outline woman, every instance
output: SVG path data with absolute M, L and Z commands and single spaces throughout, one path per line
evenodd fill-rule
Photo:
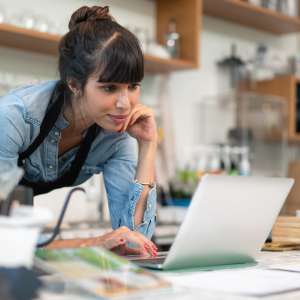
M 45 193 L 60 187 L 78 185 L 96 173 L 103 172 L 109 203 L 112 226 L 115 231 L 101 237 L 77 241 L 68 241 L 68 247 L 98 245 L 127 254 L 156 254 L 157 247 L 148 239 L 153 233 L 155 222 L 156 192 L 154 182 L 154 164 L 157 141 L 156 126 L 152 110 L 139 103 L 140 85 L 144 75 L 143 57 L 138 41 L 135 36 L 116 22 L 108 13 L 108 7 L 88 7 L 84 6 L 74 12 L 69 23 L 69 31 L 62 39 L 59 46 L 59 66 L 60 80 L 19 88 L 0 99 L 0 163 L 13 166 L 18 165 L 24 167 L 25 175 L 20 183 L 33 188 L 35 194 Z M 67 246 L 64 241 L 55 241 L 53 247 Z M 135 248 L 129 248 L 128 244 L 135 244 Z

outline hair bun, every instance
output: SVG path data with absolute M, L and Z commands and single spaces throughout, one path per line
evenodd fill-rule
M 105 20 L 109 20 L 113 21 L 114 19 L 110 16 L 109 11 L 109 7 L 107 6 L 102 7 L 100 6 L 94 6 L 90 7 L 86 6 L 82 6 L 73 13 L 69 22 L 69 30 L 71 30 L 75 28 L 79 23 L 90 21 Z

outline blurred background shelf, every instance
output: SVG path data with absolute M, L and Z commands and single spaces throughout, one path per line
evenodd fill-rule
M 248 91 L 255 92 L 262 95 L 270 95 L 282 97 L 288 104 L 287 120 L 288 132 L 288 141 L 292 143 L 296 142 L 299 143 L 300 141 L 300 124 L 299 120 L 300 114 L 300 79 L 293 75 L 284 75 L 280 76 L 277 76 L 271 79 L 265 80 L 257 81 L 247 88 Z M 276 133 L 273 137 L 274 140 L 276 140 Z
M 8 24 L 0 24 L 0 45 L 3 46 L 17 49 L 22 50 L 35 52 L 43 54 L 53 55 L 57 55 L 57 48 L 60 37 L 59 35 L 50 34 L 24 28 L 23 28 Z
M 187 65 L 190 68 L 197 68 L 200 64 L 200 35 L 202 31 L 202 0 L 171 0 L 173 1 L 165 0 L 156 0 L 156 30 L 157 42 L 163 46 L 165 43 L 165 36 L 168 31 L 168 25 L 171 19 L 176 20 L 176 30 L 180 35 L 180 58 L 184 61 L 175 60 L 169 64 L 171 72 L 176 65 L 178 70 L 182 69 L 186 69 Z
M 144 57 L 145 57 L 145 71 L 148 73 L 162 73 L 174 71 L 192 69 L 197 67 L 198 66 L 189 61 L 181 59 L 165 59 L 146 54 Z
M 189 0 L 188 3 L 182 0 L 167 1 L 161 0 L 156 0 L 156 6 L 157 32 L 158 42 L 163 45 L 168 23 L 172 18 L 176 18 L 178 30 L 181 37 L 181 54 L 179 59 L 166 59 L 146 54 L 145 57 L 145 73 L 163 73 L 197 68 L 199 64 L 199 38 L 201 14 L 201 0 Z M 61 36 L 56 34 L 51 34 L 29 29 L 18 27 L 10 24 L 0 23 L 0 46 L 8 47 L 26 51 L 55 56 L 58 54 L 58 46 Z
M 285 34 L 300 31 L 300 21 L 299 17 L 294 17 L 283 14 L 272 10 L 267 8 L 257 6 L 242 0 L 203 0 L 203 6 L 204 14 L 215 17 L 241 24 L 242 25 L 260 30 L 266 31 L 275 34 Z

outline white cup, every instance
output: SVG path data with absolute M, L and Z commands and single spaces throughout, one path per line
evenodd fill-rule
M 11 216 L 0 216 L 0 266 L 9 267 L 15 267 L 24 266 L 29 268 L 32 267 L 34 253 L 39 234 L 43 226 L 49 223 L 52 219 L 52 215 L 50 211 L 44 208 L 25 206 L 19 206 L 12 210 Z

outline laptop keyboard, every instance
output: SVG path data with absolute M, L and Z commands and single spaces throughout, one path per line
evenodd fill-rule
M 162 251 L 157 253 L 157 256 L 142 256 L 138 255 L 126 256 L 127 259 L 133 262 L 138 263 L 144 263 L 157 264 L 161 264 L 165 261 L 168 252 L 164 251 Z
M 159 252 L 157 256 L 155 257 L 150 257 L 132 256 L 127 256 L 126 258 L 135 263 L 142 263 L 159 264 L 163 264 L 164 260 L 165 261 L 167 254 L 167 252 Z
M 143 263 L 158 264 L 163 264 L 166 258 L 166 257 L 157 258 L 153 257 L 154 258 L 141 259 L 137 259 L 132 262 L 139 264 Z

